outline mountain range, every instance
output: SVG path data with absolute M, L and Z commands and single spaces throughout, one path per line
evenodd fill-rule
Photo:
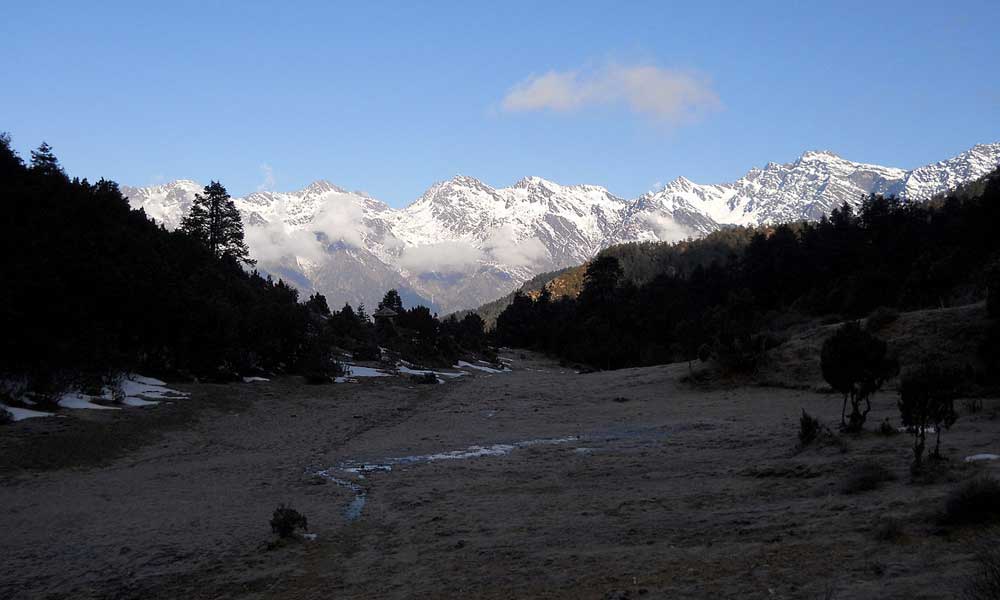
M 466 175 L 435 184 L 406 208 L 396 209 L 364 193 L 348 191 L 322 180 L 294 192 L 261 191 L 234 198 L 246 227 L 246 240 L 260 270 L 282 278 L 306 293 L 322 292 L 334 308 L 344 303 L 374 305 L 386 290 L 396 287 L 407 305 L 422 303 L 442 313 L 474 307 L 507 293 L 536 274 L 585 262 L 601 249 L 616 244 L 635 241 L 671 241 L 700 236 L 728 225 L 753 225 L 818 219 L 845 202 L 856 206 L 869 193 L 899 196 L 914 201 L 924 200 L 988 173 L 1000 164 L 1000 143 L 980 144 L 952 158 L 910 170 L 853 162 L 826 151 L 809 151 L 790 163 L 754 168 L 733 183 L 700 185 L 680 176 L 659 190 L 627 201 L 596 185 L 562 185 L 537 177 L 527 177 L 509 187 L 495 188 Z M 189 180 L 178 180 L 163 185 L 121 188 L 131 205 L 170 229 L 177 228 L 203 184 Z

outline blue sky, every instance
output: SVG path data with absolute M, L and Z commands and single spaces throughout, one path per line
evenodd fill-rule
M 294 2 L 7 2 L 0 23 L 0 53 L 3 57 L 0 131 L 10 131 L 21 154 L 47 139 L 71 174 L 141 185 L 181 178 L 221 180 L 235 196 L 268 186 L 290 191 L 322 178 L 400 206 L 412 201 L 434 182 L 462 173 L 500 187 L 532 174 L 563 183 L 595 183 L 629 199 L 679 175 L 704 183 L 734 180 L 752 166 L 791 161 L 806 149 L 829 149 L 852 159 L 908 168 L 949 157 L 979 142 L 1000 141 L 1000 38 L 993 29 L 1000 18 L 999 2 L 868 2 L 827 3 L 727 2 L 488 2 Z

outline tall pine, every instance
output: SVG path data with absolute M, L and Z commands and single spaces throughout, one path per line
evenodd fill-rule
M 388 308 L 394 311 L 398 314 L 402 314 L 404 311 L 403 304 L 400 296 L 395 289 L 390 289 L 384 296 L 382 301 L 378 305 L 378 309 Z
M 51 146 L 44 142 L 35 150 L 31 151 L 31 170 L 36 173 L 48 176 L 58 176 L 65 179 L 65 174 L 53 152 Z
M 191 235 L 200 241 L 218 257 L 228 257 L 242 263 L 251 264 L 255 262 L 249 258 L 249 252 L 244 240 L 244 229 L 238 210 L 225 188 L 218 182 L 212 181 L 210 185 L 206 186 L 203 193 L 195 196 L 189 215 L 182 220 L 181 230 Z

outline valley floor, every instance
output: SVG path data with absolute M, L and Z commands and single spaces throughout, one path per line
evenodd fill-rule
M 845 450 L 831 444 L 796 452 L 798 418 L 803 408 L 832 426 L 839 420 L 839 396 L 774 388 L 697 389 L 680 382 L 687 364 L 579 375 L 539 356 L 517 354 L 512 374 L 476 372 L 441 385 L 415 385 L 398 378 L 372 378 L 359 383 L 309 387 L 291 379 L 240 385 L 179 385 L 191 398 L 130 411 L 83 411 L 81 416 L 27 420 L 2 429 L 0 442 L 0 598 L 225 598 L 943 598 L 959 594 L 972 569 L 971 543 L 981 531 L 939 529 L 932 518 L 955 483 L 983 471 L 1000 475 L 1000 462 L 964 463 L 965 455 L 1000 452 L 1000 401 L 987 399 L 982 413 L 962 416 L 943 441 L 949 469 L 936 483 L 917 485 L 909 482 L 910 439 L 907 435 L 847 437 Z M 365 492 L 367 501 L 356 520 L 346 518 L 356 492 L 315 474 L 340 465 L 385 464 L 388 458 L 438 454 L 497 444 L 476 457 L 396 462 L 389 471 L 334 472 Z M 305 514 L 315 538 L 268 549 L 271 511 L 284 502 Z M 876 491 L 847 495 L 840 488 L 857 465 L 875 459 L 899 476 Z M 894 393 L 877 394 L 869 430 L 887 417 L 898 423 Z M 901 520 L 904 536 L 897 541 L 877 542 L 874 529 L 889 517 Z M 105 454 L 93 452 L 94 443 L 105 443 Z

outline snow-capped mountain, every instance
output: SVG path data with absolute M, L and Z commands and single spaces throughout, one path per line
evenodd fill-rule
M 508 188 L 494 188 L 472 177 L 460 176 L 434 185 L 409 206 L 397 210 L 363 193 L 347 191 L 323 180 L 295 192 L 256 192 L 233 200 L 244 218 L 248 244 L 261 269 L 290 281 L 305 292 L 320 291 L 334 307 L 344 302 L 373 304 L 391 287 L 397 288 L 408 303 L 424 303 L 444 312 L 475 306 L 506 293 L 537 273 L 585 262 L 603 247 L 630 241 L 671 241 L 704 235 L 725 225 L 756 225 L 818 218 L 845 202 L 856 205 L 869 193 L 892 194 L 919 201 L 985 175 L 1000 163 L 1000 143 L 979 145 L 956 157 L 909 171 L 901 169 L 853 162 L 826 151 L 809 151 L 791 163 L 754 168 L 733 183 L 704 185 L 679 177 L 659 190 L 627 201 L 594 184 L 563 186 L 538 177 L 524 178 Z M 176 228 L 203 186 L 187 179 L 163 185 L 121 189 L 132 204 L 169 228 Z

